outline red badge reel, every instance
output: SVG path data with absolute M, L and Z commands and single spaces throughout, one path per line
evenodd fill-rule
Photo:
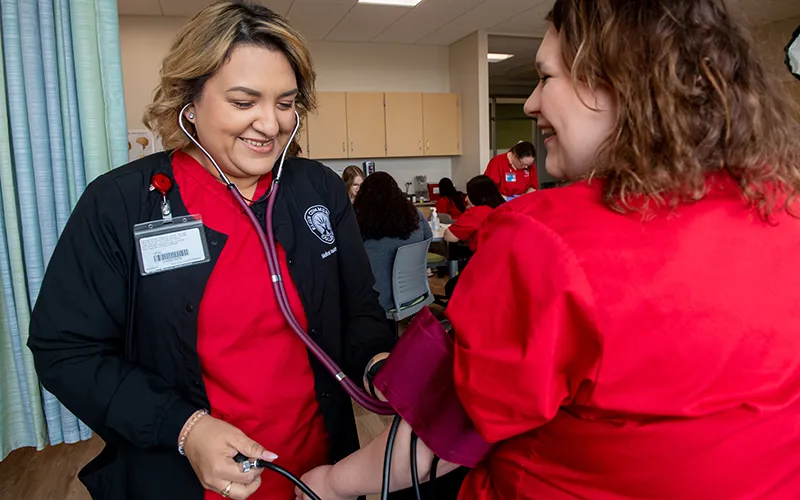
M 158 191 L 162 196 L 161 212 L 163 220 L 171 220 L 172 218 L 171 208 L 169 202 L 166 197 L 167 192 L 172 188 L 172 182 L 166 174 L 162 173 L 156 173 L 151 180 L 151 184 L 149 188 L 150 191 Z

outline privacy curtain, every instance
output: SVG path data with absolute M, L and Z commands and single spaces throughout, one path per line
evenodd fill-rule
M 26 346 L 31 310 L 38 294 L 46 266 L 71 211 L 88 183 L 99 175 L 127 161 L 127 138 L 119 41 L 117 0 L 0 0 L 0 204 L 0 461 L 18 447 L 77 442 L 91 437 L 90 430 L 41 387 L 36 376 L 31 354 Z

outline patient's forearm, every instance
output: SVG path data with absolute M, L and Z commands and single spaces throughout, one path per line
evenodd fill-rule
M 363 448 L 334 465 L 329 474 L 330 486 L 342 496 L 356 496 L 374 494 L 381 492 L 384 458 L 389 429 L 387 429 Z M 390 482 L 391 491 L 396 491 L 412 486 L 410 463 L 410 446 L 411 428 L 404 420 L 400 425 L 394 443 L 392 458 Z M 421 483 L 429 480 L 431 466 L 434 454 L 420 439 L 417 445 L 417 455 L 418 473 Z M 441 476 L 455 470 L 459 466 L 441 460 L 437 467 L 437 476 Z

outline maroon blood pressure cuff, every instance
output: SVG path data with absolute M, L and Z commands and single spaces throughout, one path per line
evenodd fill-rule
M 478 433 L 462 406 L 455 390 L 454 377 L 454 341 L 428 309 L 424 308 L 414 319 L 386 360 L 375 378 L 375 386 L 428 447 L 443 460 L 463 466 L 474 467 L 490 452 L 491 446 Z

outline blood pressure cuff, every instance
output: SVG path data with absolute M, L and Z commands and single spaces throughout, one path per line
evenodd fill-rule
M 454 378 L 454 340 L 426 307 L 416 316 L 386 360 L 375 378 L 375 386 L 428 447 L 443 460 L 467 467 L 474 467 L 489 454 L 492 446 L 481 437 L 467 415 L 456 393 Z

